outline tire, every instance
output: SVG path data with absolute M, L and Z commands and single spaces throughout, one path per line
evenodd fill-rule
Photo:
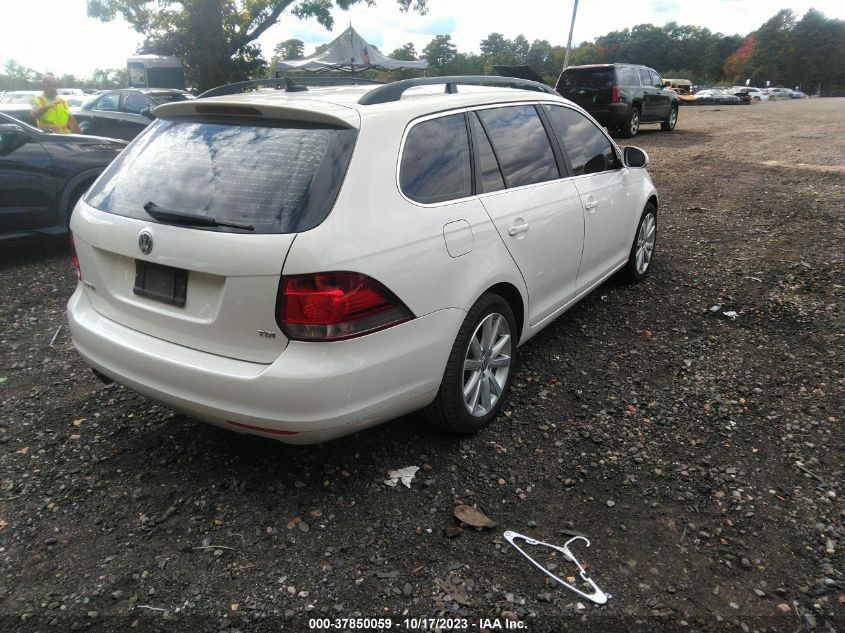
M 473 434 L 484 428 L 496 418 L 508 393 L 515 367 L 518 336 L 515 319 L 508 303 L 500 295 L 484 294 L 470 309 L 459 331 L 451 351 L 440 387 L 434 401 L 422 411 L 429 423 L 452 432 L 462 434 Z M 465 399 L 464 390 L 474 378 L 477 386 Z M 484 341 L 486 335 L 495 334 L 491 342 Z M 466 365 L 471 363 L 478 369 L 466 369 Z M 474 410 L 470 411 L 471 403 Z
M 625 138 L 632 138 L 636 136 L 640 128 L 641 116 L 639 109 L 635 107 L 631 109 L 631 111 L 627 123 L 621 127 L 621 136 Z
M 622 270 L 624 278 L 631 283 L 638 283 L 648 275 L 655 252 L 657 232 L 657 210 L 653 203 L 649 202 L 644 209 L 637 227 L 629 255 L 628 261 Z M 650 249 L 646 248 L 650 239 Z
M 669 113 L 664 121 L 661 122 L 661 130 L 670 132 L 674 130 L 677 122 L 678 112 L 678 106 L 672 106 Z
M 88 189 L 93 182 L 89 181 L 81 184 L 73 191 L 68 199 L 68 205 L 66 211 L 65 225 L 68 231 L 70 230 L 70 224 L 72 213 L 78 201 Z

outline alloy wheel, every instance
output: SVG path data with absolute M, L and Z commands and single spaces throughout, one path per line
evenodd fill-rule
M 463 386 L 462 391 L 465 407 L 472 417 L 483 417 L 493 410 L 502 395 L 507 382 L 511 366 L 511 353 L 512 339 L 508 320 L 500 313 L 494 312 L 487 315 L 478 325 L 472 335 L 466 351 L 463 367 Z
M 636 256 L 636 265 L 638 274 L 643 275 L 649 266 L 654 250 L 656 239 L 656 219 L 653 213 L 648 213 L 643 219 L 641 223 L 637 239 Z

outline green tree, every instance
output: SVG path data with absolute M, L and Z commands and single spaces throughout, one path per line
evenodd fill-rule
M 792 34 L 792 30 L 795 24 L 795 15 L 790 9 L 783 9 L 765 23 L 756 31 L 754 52 L 751 61 L 751 67 L 755 79 L 765 85 L 765 81 L 771 81 L 772 87 L 789 83 L 793 73 L 794 41 Z
M 418 59 L 416 50 L 414 44 L 409 42 L 394 50 L 389 56 L 389 58 L 406 61 L 417 61 Z
M 436 35 L 424 48 L 422 52 L 422 57 L 429 62 L 433 74 L 442 75 L 454 60 L 457 54 L 457 46 L 452 42 L 450 34 L 444 35 Z
M 266 65 L 256 40 L 279 20 L 286 12 L 299 19 L 312 17 L 329 30 L 334 25 L 331 11 L 335 6 L 345 9 L 363 0 L 180 0 L 172 2 L 168 0 L 87 0 L 89 16 L 108 22 L 120 15 L 137 31 L 145 36 L 142 52 L 179 56 L 183 60 L 189 78 L 200 90 L 262 74 Z M 414 10 L 420 13 L 427 12 L 427 0 L 395 0 L 402 11 Z
M 283 41 L 277 44 L 274 49 L 274 56 L 283 61 L 297 59 L 304 57 L 304 42 L 296 38 Z

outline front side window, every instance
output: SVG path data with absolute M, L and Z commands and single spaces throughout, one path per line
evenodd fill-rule
M 642 86 L 651 86 L 652 84 L 651 78 L 647 69 L 642 68 L 638 69 Z
M 659 75 L 653 70 L 649 70 L 649 74 L 651 78 L 651 85 L 655 87 L 663 87 L 663 83 Z
M 160 209 L 177 214 L 190 214 L 253 227 L 253 233 L 291 233 L 307 230 L 322 222 L 331 210 L 345 175 L 357 136 L 356 130 L 296 121 L 262 121 L 233 119 L 185 119 L 159 120 L 120 154 L 85 196 L 86 202 L 97 209 L 118 215 L 150 221 L 155 221 L 143 208 L 150 201 Z M 238 231 L 230 227 L 215 227 L 220 232 Z
M 472 196 L 472 177 L 469 144 L 464 114 L 454 114 L 424 121 L 412 127 L 405 141 L 400 168 L 400 186 L 406 197 L 423 204 L 433 204 Z
M 587 117 L 576 111 L 562 106 L 544 105 L 545 109 L 563 148 L 569 157 L 574 175 L 586 175 L 616 169 L 618 165 L 618 160 L 612 145 L 605 135 Z
M 478 115 L 486 131 L 502 170 L 506 186 L 511 188 L 554 180 L 560 177 L 552 148 L 547 134 L 540 118 L 533 105 L 510 106 L 477 111 Z

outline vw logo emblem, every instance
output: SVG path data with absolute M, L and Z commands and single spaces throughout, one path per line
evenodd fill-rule
M 138 240 L 138 244 L 140 249 L 143 254 L 148 254 L 152 251 L 153 245 L 153 239 L 152 234 L 147 230 L 143 230 L 139 235 Z

